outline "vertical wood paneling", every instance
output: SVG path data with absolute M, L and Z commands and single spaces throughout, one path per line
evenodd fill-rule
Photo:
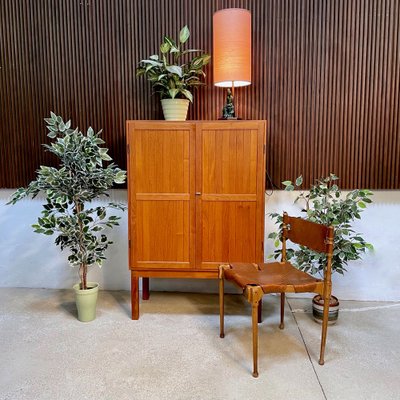
M 71 119 L 84 130 L 90 125 L 97 129 L 103 128 L 103 135 L 115 160 L 121 167 L 125 167 L 125 119 L 162 119 L 162 114 L 159 102 L 144 79 L 135 79 L 135 66 L 139 60 L 156 52 L 164 33 L 176 37 L 182 25 L 188 24 L 191 31 L 190 45 L 212 52 L 212 15 L 218 8 L 241 7 L 251 10 L 253 27 L 253 81 L 251 86 L 236 90 L 238 114 L 247 119 L 267 119 L 267 170 L 276 186 L 282 181 L 303 174 L 307 185 L 319 176 L 334 172 L 339 175 L 344 188 L 364 187 L 400 190 L 400 114 L 400 8 L 398 0 L 219 0 L 215 1 L 203 0 L 75 0 L 1 0 L 0 8 L 0 187 L 16 187 L 25 184 L 33 178 L 39 165 L 53 163 L 54 159 L 42 150 L 41 144 L 46 141 L 43 119 L 51 110 Z M 208 67 L 207 86 L 199 90 L 189 112 L 189 119 L 218 119 L 224 103 L 224 91 L 213 86 L 212 68 Z

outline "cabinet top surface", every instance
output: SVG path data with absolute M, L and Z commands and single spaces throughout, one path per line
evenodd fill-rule
M 246 120 L 240 119 L 242 120 L 195 120 L 177 121 L 155 120 L 128 120 L 125 122 L 130 122 L 151 123 L 157 123 L 170 124 L 183 123 L 181 124 L 188 123 L 186 124 L 195 123 L 240 123 L 261 122 L 266 122 L 266 120 Z
M 183 129 L 181 128 L 190 129 L 195 129 L 195 127 L 210 129 L 259 129 L 266 130 L 267 120 L 200 120 L 178 121 L 152 120 L 126 120 L 126 126 L 127 130 L 134 129 Z

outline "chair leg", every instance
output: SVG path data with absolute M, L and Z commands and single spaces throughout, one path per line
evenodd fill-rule
M 259 303 L 263 296 L 263 289 L 259 286 L 251 285 L 247 285 L 244 291 L 244 295 L 251 305 L 252 307 L 252 328 L 253 350 L 253 377 L 258 377 L 258 315 Z
M 280 323 L 279 327 L 280 329 L 284 329 L 284 319 L 285 301 L 285 294 L 283 291 L 281 294 L 281 304 L 280 319 Z
M 224 278 L 222 277 L 220 277 L 219 282 L 219 296 L 220 316 L 220 338 L 224 338 Z
M 258 323 L 258 302 L 254 302 L 252 305 L 252 328 L 253 350 L 253 371 L 252 376 L 254 377 L 258 377 Z
M 326 343 L 327 335 L 327 331 L 329 314 L 329 310 L 330 296 L 326 296 L 324 299 L 323 319 L 322 328 L 321 343 L 320 356 L 319 363 L 320 365 L 324 365 L 324 356 Z

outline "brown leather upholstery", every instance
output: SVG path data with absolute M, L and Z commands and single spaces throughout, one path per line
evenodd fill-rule
M 247 285 L 256 285 L 260 286 L 265 294 L 269 293 L 286 292 L 289 286 L 294 286 L 290 291 L 297 292 L 313 292 L 317 289 L 317 284 L 322 281 L 311 276 L 306 273 L 295 268 L 288 262 L 273 262 L 275 263 L 261 264 L 258 265 L 254 264 L 238 263 L 230 264 L 231 268 L 224 271 L 225 278 L 232 281 L 244 290 Z
M 327 245 L 326 240 L 328 233 L 329 227 L 305 220 L 299 217 L 292 217 L 285 214 L 283 217 L 283 222 L 289 228 L 283 230 L 284 237 L 295 243 L 305 246 L 315 251 L 327 253 Z

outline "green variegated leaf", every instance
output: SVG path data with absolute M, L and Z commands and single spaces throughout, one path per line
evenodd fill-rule
M 189 49 L 187 50 L 186 50 L 181 53 L 182 55 L 182 56 L 190 53 L 194 53 L 198 52 L 202 53 L 204 51 L 200 49 Z
M 183 44 L 187 41 L 190 35 L 190 32 L 187 26 L 185 26 L 181 29 L 180 33 L 179 38 L 180 36 L 180 42 Z
M 162 54 L 164 54 L 168 53 L 171 47 L 169 44 L 170 43 L 165 42 L 160 45 L 160 50 Z
M 141 60 L 140 63 L 147 64 L 151 65 L 149 66 L 153 66 L 157 67 L 162 65 L 163 64 L 159 61 L 154 60 L 150 59 L 148 60 Z
M 202 57 L 203 65 L 207 65 L 211 60 L 211 55 L 207 54 L 205 54 L 200 57 Z
M 44 118 L 45 122 L 49 125 L 53 125 L 51 126 L 55 125 L 55 121 L 51 118 Z
M 166 70 L 171 73 L 174 74 L 179 75 L 177 76 L 182 77 L 182 68 L 179 66 L 171 65 L 166 67 Z
M 177 94 L 179 93 L 179 89 L 173 88 L 175 89 L 169 89 L 169 91 L 168 92 L 171 98 L 174 99 Z
M 193 102 L 193 97 L 190 91 L 185 89 L 181 89 L 181 91 L 187 99 L 191 102 Z
M 110 156 L 107 154 L 108 150 L 109 149 L 104 148 L 100 148 L 99 150 L 101 159 L 106 161 L 110 161 L 112 160 Z
M 164 43 L 166 43 L 168 44 L 170 48 L 170 52 L 174 52 L 172 51 L 177 50 L 177 45 L 175 41 L 171 38 L 167 36 L 165 36 L 164 39 Z

